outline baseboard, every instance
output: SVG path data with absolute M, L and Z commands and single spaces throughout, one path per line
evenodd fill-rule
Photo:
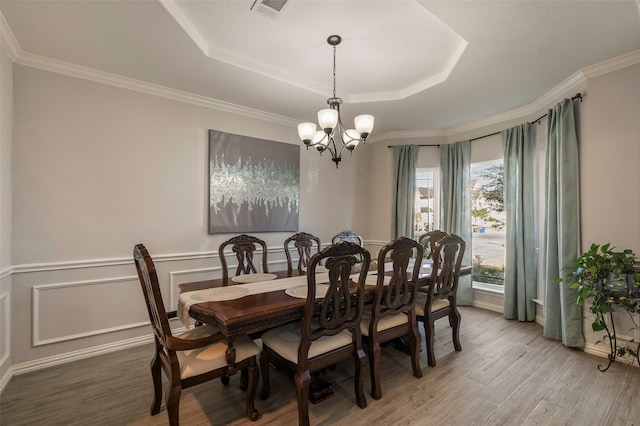
M 503 306 L 484 302 L 481 302 L 474 300 L 472 306 L 475 307 L 499 313 L 503 313 Z
M 588 343 L 585 345 L 584 352 L 586 353 L 598 356 L 607 360 L 608 363 L 609 350 L 609 346 L 605 343 L 599 344 Z M 623 364 L 631 365 L 635 367 L 639 367 L 637 363 L 634 358 L 630 360 L 620 359 L 622 358 L 617 357 L 615 362 L 625 363 Z
M 151 334 L 145 336 L 129 339 L 79 350 L 17 364 L 12 365 L 13 375 L 18 375 L 70 362 L 88 358 L 113 352 L 153 342 L 153 335 Z
M 4 390 L 13 376 L 13 374 L 12 367 L 10 366 L 3 376 L 0 379 L 0 396 Z

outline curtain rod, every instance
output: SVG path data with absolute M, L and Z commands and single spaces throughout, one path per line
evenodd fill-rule
M 574 96 L 570 99 L 572 100 L 579 99 L 581 103 L 582 101 L 582 93 L 579 92 Z M 540 123 L 540 121 L 548 115 L 546 112 L 545 114 L 540 117 L 537 119 L 531 122 L 531 124 Z
M 481 139 L 492 136 L 498 135 L 502 132 L 498 131 L 493 133 L 473 138 L 469 139 L 469 141 L 473 141 Z M 540 121 L 548 115 L 546 112 L 545 114 L 535 120 L 531 122 L 531 124 L 540 123 Z M 579 99 L 581 103 L 582 101 L 582 93 L 577 93 L 576 95 L 571 98 L 571 100 Z M 440 147 L 440 143 L 436 145 L 416 145 L 419 147 Z M 388 146 L 388 148 L 392 148 L 392 146 Z

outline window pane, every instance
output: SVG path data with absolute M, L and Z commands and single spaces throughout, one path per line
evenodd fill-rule
M 414 233 L 417 236 L 429 231 L 436 229 L 438 223 L 437 219 L 438 205 L 437 183 L 438 169 L 434 168 L 420 168 L 416 170 L 416 189 L 415 210 Z
M 503 190 L 503 163 L 501 159 L 492 161 L 471 164 L 472 217 L 472 238 L 473 264 L 472 281 L 491 284 L 504 285 L 505 243 L 505 220 Z

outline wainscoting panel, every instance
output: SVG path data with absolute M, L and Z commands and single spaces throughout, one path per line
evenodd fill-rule
M 221 267 L 213 267 L 211 268 L 195 269 L 189 270 L 173 271 L 169 273 L 169 299 L 167 302 L 167 309 L 176 310 L 177 308 L 178 299 L 180 292 L 179 285 L 186 282 L 190 282 L 208 280 L 220 277 L 221 273 Z
M 40 285 L 32 286 L 33 346 L 45 345 L 128 329 L 142 326 L 148 323 L 147 313 L 143 310 L 144 300 L 138 285 L 134 285 L 138 280 L 138 276 L 126 276 L 106 279 Z

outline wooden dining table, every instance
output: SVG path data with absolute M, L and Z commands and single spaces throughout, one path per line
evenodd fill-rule
M 198 322 L 214 326 L 227 338 L 229 345 L 227 352 L 227 361 L 231 366 L 235 361 L 235 350 L 232 343 L 239 336 L 255 334 L 294 321 L 302 319 L 306 299 L 288 295 L 284 289 L 255 294 L 250 294 L 234 300 L 214 301 L 203 301 L 191 304 L 188 311 L 189 316 Z M 220 278 L 201 281 L 183 283 L 179 285 L 180 293 L 216 288 L 225 286 L 224 281 Z M 375 278 L 371 277 L 377 271 L 369 271 L 368 283 L 365 287 L 365 302 L 372 300 L 375 289 Z M 327 391 L 322 389 L 322 385 L 317 385 L 320 391 L 316 393 L 311 392 L 312 401 L 316 402 L 327 397 Z M 428 286 L 430 271 L 420 274 L 419 286 Z M 273 272 L 277 279 L 288 278 L 287 271 Z M 466 267 L 461 273 L 467 274 L 471 273 L 471 267 Z M 302 276 L 298 272 L 294 271 L 293 276 Z M 234 281 L 227 285 L 237 285 Z

